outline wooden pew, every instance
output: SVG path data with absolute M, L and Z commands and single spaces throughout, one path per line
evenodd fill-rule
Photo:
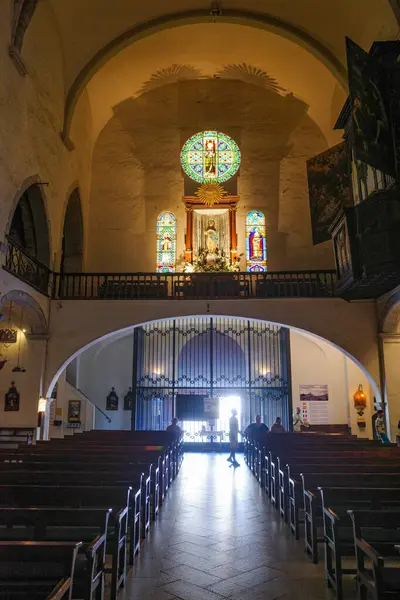
M 368 597 L 374 600 L 396 599 L 400 597 L 400 568 L 399 553 L 396 546 L 400 544 L 400 511 L 349 511 L 353 524 L 354 538 L 357 566 L 358 597 L 363 600 Z
M 344 568 L 341 559 L 355 556 L 353 525 L 347 510 L 400 510 L 400 488 L 321 488 L 320 491 L 322 500 L 324 527 L 325 555 L 325 575 L 328 587 L 332 588 L 338 600 L 343 599 L 343 589 L 342 578 L 343 574 L 356 574 L 356 569 L 348 566 Z
M 159 460 L 159 466 L 160 504 L 163 501 L 172 480 L 173 470 L 170 466 L 171 462 L 171 454 L 161 450 L 147 450 L 143 447 L 127 447 L 85 446 L 57 447 L 52 445 L 50 441 L 44 445 L 24 448 L 14 453 L 0 454 L 0 461 L 27 460 L 35 461 L 36 460 L 54 462 L 63 461 L 67 455 L 68 459 L 77 462 L 87 461 L 91 462 L 94 461 L 101 462 L 106 455 L 108 461 L 118 462 L 119 461 L 142 464 L 156 464 Z
M 73 580 L 77 555 L 81 544 L 73 542 L 8 542 L 0 542 L 0 597 L 7 600 L 26 598 L 30 600 L 52 600 L 72 600 Z
M 318 542 L 324 542 L 324 535 L 318 535 L 318 529 L 323 528 L 322 503 L 321 495 L 318 488 L 330 487 L 341 488 L 359 487 L 362 488 L 400 488 L 400 475 L 398 471 L 392 473 L 372 474 L 374 473 L 350 474 L 318 474 L 302 474 L 304 505 L 305 533 L 305 551 L 312 559 L 313 563 L 318 563 Z
M 96 468 L 100 468 L 105 462 L 122 465 L 154 465 L 153 472 L 153 488 L 152 492 L 153 504 L 152 502 L 154 518 L 155 518 L 169 487 L 169 462 L 166 456 L 157 451 L 137 451 L 133 454 L 128 455 L 122 451 L 115 453 L 111 453 L 106 449 L 97 451 L 80 449 L 79 451 L 63 450 L 46 447 L 42 450 L 33 452 L 24 449 L 14 453 L 0 454 L 0 469 L 2 463 L 27 462 L 43 463 L 47 462 L 52 467 L 56 464 L 61 464 L 67 462 L 72 462 L 81 466 L 81 470 L 89 468 L 96 464 Z
M 104 596 L 104 568 L 106 556 L 106 545 L 111 509 L 66 509 L 58 508 L 0 508 L 0 541 L 31 541 L 82 542 L 79 551 L 79 569 L 76 569 L 73 581 L 73 598 L 85 598 L 85 600 L 102 600 Z
M 57 470 L 44 470 L 46 471 L 27 469 L 23 470 L 19 468 L 15 468 L 15 465 L 11 465 L 8 471 L 1 471 L 1 483 L 9 485 L 17 484 L 24 485 L 39 485 L 86 486 L 88 485 L 101 487 L 106 486 L 123 486 L 130 487 L 136 492 L 140 489 L 141 531 L 141 536 L 143 540 L 149 531 L 150 527 L 151 497 L 151 492 L 150 485 L 152 477 L 152 470 L 151 465 L 147 467 L 147 471 L 144 475 L 141 468 L 127 471 L 101 471 L 97 472 L 93 470 L 83 471 L 68 471 L 59 469 L 57 464 Z
M 393 460 L 396 464 L 400 459 L 400 453 L 397 447 L 387 448 L 379 446 L 374 442 L 369 450 L 364 449 L 360 450 L 357 446 L 349 449 L 344 448 L 340 449 L 336 448 L 333 450 L 325 444 L 317 447 L 312 451 L 308 450 L 307 451 L 287 452 L 283 451 L 279 454 L 269 453 L 269 457 L 266 460 L 270 481 L 269 482 L 271 501 L 277 510 L 280 510 L 279 499 L 279 471 L 280 465 L 292 464 L 313 463 L 317 456 L 327 464 L 334 464 L 343 461 L 345 455 L 347 462 L 367 462 L 372 457 L 375 459 Z
M 247 459 L 249 466 L 253 471 L 275 507 L 280 510 L 279 497 L 279 458 L 281 465 L 291 461 L 310 463 L 314 462 L 316 456 L 324 456 L 324 460 L 328 463 L 337 463 L 342 461 L 343 450 L 347 453 L 352 462 L 363 461 L 374 452 L 375 459 L 382 458 L 386 461 L 393 459 L 400 460 L 400 450 L 394 446 L 385 447 L 373 440 L 360 440 L 354 437 L 344 436 L 295 434 L 287 434 L 283 436 L 276 436 L 265 434 L 263 445 L 255 440 L 248 439 L 246 443 Z M 257 462 L 255 467 L 253 461 Z M 259 448 L 255 450 L 257 444 Z
M 313 464 L 293 464 L 292 462 L 279 470 L 279 484 L 280 506 L 281 513 L 290 528 L 296 539 L 299 539 L 299 527 L 302 522 L 299 515 L 304 508 L 304 499 L 301 473 L 320 473 L 325 474 L 327 471 L 332 474 L 349 473 L 361 474 L 366 471 L 369 473 L 378 473 L 392 472 L 399 468 L 400 464 L 400 457 L 394 461 L 390 461 L 382 464 L 382 460 L 375 460 L 372 454 L 372 458 L 365 461 L 356 463 L 352 461 L 338 464 L 326 464 L 323 456 L 314 458 L 315 462 L 319 457 L 320 461 Z
M 34 428 L 30 427 L 0 427 L 0 449 L 17 449 L 19 446 L 27 443 L 29 436 L 33 439 L 34 433 Z
M 133 564 L 134 555 L 140 551 L 140 489 L 136 494 L 132 494 L 131 488 L 124 486 L 106 486 L 102 487 L 92 486 L 71 486 L 0 485 L 0 507 L 28 508 L 33 506 L 40 507 L 101 508 L 105 510 L 112 507 L 113 511 L 109 523 L 106 553 L 112 555 L 111 578 L 111 598 L 115 599 L 119 588 L 125 584 L 128 531 L 129 523 L 130 525 L 129 563 Z M 106 568 L 106 573 L 111 572 Z
M 89 471 L 98 475 L 98 479 L 102 481 L 102 475 L 111 478 L 112 473 L 115 477 L 115 481 L 130 481 L 133 488 L 133 483 L 136 478 L 138 473 L 142 473 L 146 468 L 149 473 L 150 481 L 150 499 L 148 496 L 148 479 L 145 475 L 143 479 L 144 483 L 142 487 L 142 510 L 144 505 L 146 510 L 142 522 L 142 528 L 145 527 L 146 532 L 150 526 L 148 514 L 150 505 L 150 518 L 155 521 L 159 512 L 160 498 L 160 469 L 161 459 L 159 458 L 155 465 L 146 463 L 131 463 L 119 461 L 112 462 L 101 460 L 82 460 L 78 462 L 69 460 L 65 456 L 63 461 L 57 460 L 48 460 L 49 456 L 46 455 L 46 460 L 30 460 L 21 459 L 17 462 L 13 460 L 0 461 L 0 480 L 3 473 L 7 473 L 11 472 L 23 474 L 33 472 L 54 472 L 56 468 L 56 477 L 58 478 L 60 473 L 69 472 L 76 474 Z

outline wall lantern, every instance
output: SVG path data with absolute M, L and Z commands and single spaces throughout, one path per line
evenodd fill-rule
M 367 399 L 362 387 L 361 383 L 358 387 L 358 389 L 354 395 L 354 405 L 357 412 L 360 416 L 362 416 L 367 406 Z
M 46 411 L 48 399 L 43 397 L 39 399 L 38 409 L 38 413 L 45 413 Z

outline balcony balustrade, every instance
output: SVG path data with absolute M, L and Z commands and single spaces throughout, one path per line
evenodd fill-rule
M 299 298 L 329 298 L 335 296 L 336 274 L 335 270 L 313 270 L 248 273 L 250 272 L 224 273 L 112 273 L 53 273 L 45 266 L 27 254 L 9 239 L 4 268 L 36 289 L 54 299 L 69 300 L 188 300 L 205 299 L 209 300 L 226 299 Z

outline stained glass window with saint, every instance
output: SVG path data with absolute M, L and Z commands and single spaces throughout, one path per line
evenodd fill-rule
M 157 272 L 164 273 L 170 273 L 175 271 L 176 259 L 176 218 L 171 212 L 164 212 L 158 217 L 157 226 Z
M 246 221 L 246 248 L 247 270 L 250 272 L 263 272 L 267 270 L 267 245 L 266 236 L 265 217 L 263 213 L 259 211 L 252 211 L 247 214 Z

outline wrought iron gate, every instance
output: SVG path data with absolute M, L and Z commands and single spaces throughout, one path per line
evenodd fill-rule
M 281 416 L 284 426 L 290 428 L 291 416 L 290 362 L 289 331 L 285 328 L 267 323 L 224 317 L 212 318 L 200 317 L 196 318 L 183 318 L 153 323 L 134 329 L 134 343 L 132 428 L 143 429 L 165 429 L 174 415 L 180 418 L 187 442 L 223 441 L 227 439 L 230 410 L 233 406 L 238 409 L 241 432 L 259 413 L 269 427 L 277 416 Z M 219 404 L 220 412 L 219 419 L 207 419 L 202 409 L 204 398 L 214 398 Z

